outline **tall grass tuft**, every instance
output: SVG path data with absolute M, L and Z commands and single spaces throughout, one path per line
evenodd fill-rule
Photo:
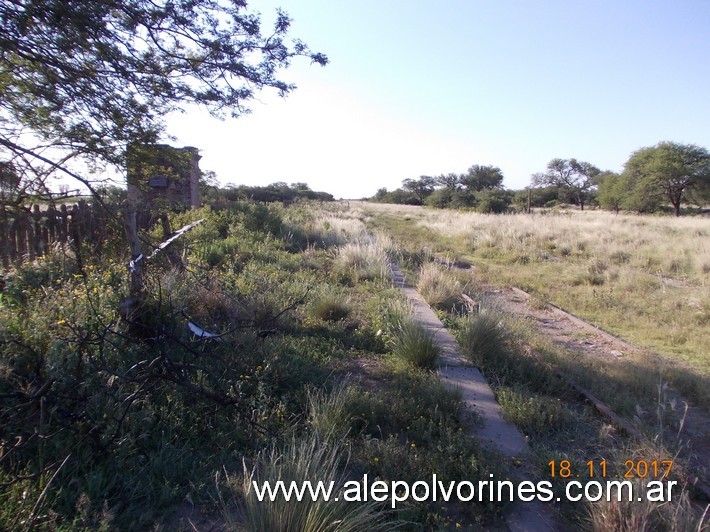
M 335 322 L 345 319 L 350 313 L 351 309 L 349 303 L 341 294 L 331 293 L 323 293 L 314 300 L 309 307 L 309 311 L 312 316 L 321 320 Z
M 309 388 L 307 392 L 308 420 L 311 429 L 315 432 L 324 440 L 332 440 L 336 441 L 346 436 L 350 429 L 352 416 L 348 411 L 351 395 L 356 393 L 354 389 L 341 383 L 333 388 L 329 393 L 321 389 Z
M 385 515 L 380 504 L 373 501 L 353 503 L 331 496 L 327 502 L 321 496 L 314 501 L 307 493 L 299 503 L 294 495 L 289 502 L 282 497 L 272 502 L 266 497 L 259 502 L 253 482 L 260 486 L 265 481 L 270 481 L 273 485 L 280 480 L 284 482 L 287 489 L 291 482 L 301 483 L 308 480 L 314 485 L 321 480 L 327 487 L 331 481 L 334 486 L 343 486 L 348 479 L 341 467 L 344 461 L 339 447 L 322 442 L 315 432 L 298 437 L 294 437 L 281 451 L 275 447 L 259 455 L 253 468 L 249 470 L 245 467 L 242 479 L 241 490 L 243 497 L 243 523 L 232 525 L 248 531 L 292 532 L 297 530 L 307 532 L 336 531 L 341 532 L 372 530 L 391 530 L 394 524 L 385 522 Z
M 430 262 L 423 265 L 420 270 L 419 278 L 417 288 L 430 306 L 444 310 L 450 310 L 460 299 L 462 291 L 462 286 L 458 279 L 449 272 L 439 265 Z
M 686 489 L 679 493 L 675 493 L 673 499 L 662 504 L 645 500 L 628 500 L 627 496 L 622 496 L 620 501 L 613 495 L 608 501 L 604 498 L 597 502 L 587 504 L 587 520 L 594 532 L 603 532 L 612 531 L 616 532 L 657 531 L 699 531 L 704 530 L 704 517 L 696 518 Z M 646 492 L 649 480 L 636 478 L 631 480 L 634 494 Z
M 463 324 L 460 335 L 461 343 L 464 350 L 473 361 L 478 363 L 494 357 L 508 354 L 510 347 L 510 336 L 502 324 L 502 316 L 496 311 L 484 307 L 480 312 L 469 317 Z
M 393 351 L 397 357 L 409 363 L 415 367 L 426 369 L 430 369 L 434 367 L 440 354 L 440 349 L 433 337 L 428 331 L 414 321 L 411 317 L 402 320 L 396 329 L 393 341 L 394 346 Z
M 459 340 L 465 355 L 485 373 L 494 375 L 499 386 L 510 386 L 514 389 L 519 386 L 530 392 L 540 393 L 545 395 L 557 392 L 564 388 L 563 382 L 536 360 L 523 354 L 517 339 L 518 331 L 508 329 L 506 325 L 515 325 L 505 321 L 503 316 L 499 311 L 484 307 L 480 313 L 468 317 L 463 323 L 459 332 Z M 524 416 L 524 412 L 536 407 L 532 404 L 525 404 L 526 400 L 517 394 L 504 394 L 503 400 L 509 399 L 508 404 L 511 417 Z M 550 422 L 558 416 L 552 403 L 548 404 L 543 398 L 539 406 L 552 409 Z
M 336 264 L 341 270 L 352 272 L 357 280 L 372 280 L 387 277 L 389 269 L 389 261 L 384 247 L 377 242 L 373 241 L 369 242 L 349 243 L 337 249 Z

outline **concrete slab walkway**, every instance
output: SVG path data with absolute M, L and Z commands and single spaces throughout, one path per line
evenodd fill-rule
M 492 390 L 479 370 L 470 363 L 460 352 L 460 346 L 416 289 L 405 283 L 403 274 L 393 262 L 391 268 L 392 279 L 397 287 L 404 293 L 412 307 L 414 316 L 418 323 L 430 332 L 442 350 L 438 372 L 444 382 L 460 391 L 466 408 L 477 415 L 480 420 L 470 424 L 468 428 L 469 434 L 477 438 L 483 446 L 498 453 L 510 466 L 511 479 L 517 481 L 532 480 L 532 472 L 530 462 L 530 449 L 525 439 L 516 426 L 506 421 Z M 559 530 L 558 526 L 549 507 L 539 501 L 519 502 L 506 517 L 507 526 L 513 531 L 536 531 Z

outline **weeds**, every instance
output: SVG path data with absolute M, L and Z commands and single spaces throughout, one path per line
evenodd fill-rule
M 498 388 L 496 396 L 499 403 L 505 412 L 506 418 L 520 428 L 524 434 L 536 436 L 543 435 L 564 428 L 573 421 L 573 417 L 559 397 L 531 395 L 529 390 L 522 387 L 506 387 Z
M 261 487 L 263 482 L 270 481 L 274 486 L 277 481 L 283 481 L 287 487 L 293 482 L 300 483 L 307 481 L 314 483 L 322 482 L 326 485 L 343 486 L 348 479 L 342 468 L 347 461 L 340 449 L 321 440 L 316 433 L 294 437 L 282 448 L 275 447 L 259 454 L 253 467 L 248 468 L 245 464 L 239 493 L 233 495 L 243 497 L 243 508 L 244 522 L 231 524 L 236 529 L 243 527 L 247 530 L 257 532 L 265 531 L 286 532 L 297 530 L 306 532 L 335 531 L 391 530 L 397 524 L 386 520 L 386 514 L 382 511 L 381 504 L 373 501 L 354 503 L 348 502 L 342 497 L 332 497 L 326 502 L 322 496 L 314 500 L 306 495 L 300 502 L 293 496 L 289 502 L 282 499 L 274 501 L 258 499 L 255 486 Z
M 599 501 L 586 503 L 586 520 L 592 530 L 596 532 L 616 531 L 631 532 L 653 530 L 673 532 L 678 531 L 701 531 L 705 529 L 704 522 L 704 516 L 698 518 L 689 499 L 687 490 L 674 486 L 672 497 L 662 504 L 650 501 L 645 497 L 629 499 L 626 493 L 622 493 L 619 498 L 613 494 L 609 499 L 603 498 Z M 653 479 L 637 478 L 625 479 L 632 484 L 632 492 L 636 494 L 648 492 L 648 485 Z M 665 481 L 661 489 L 666 489 Z
M 308 423 L 311 428 L 322 440 L 340 440 L 347 436 L 351 426 L 351 417 L 348 410 L 352 395 L 356 393 L 354 389 L 341 384 L 335 386 L 330 393 L 310 387 L 307 392 L 308 416 Z
M 380 279 L 384 278 L 388 275 L 389 269 L 389 262 L 384 247 L 375 242 L 366 242 L 364 243 L 350 243 L 338 248 L 337 255 L 335 261 L 337 266 L 343 271 L 354 275 L 355 279 L 360 281 Z
M 453 275 L 453 274 L 435 263 L 430 262 L 422 265 L 419 274 L 417 288 L 424 298 L 432 307 L 444 310 L 449 310 L 459 302 L 463 288 L 460 282 Z
M 638 421 L 650 433 L 647 454 L 671 459 L 679 445 L 676 423 L 683 424 L 683 409 L 669 400 L 654 401 L 660 372 L 683 397 L 707 406 L 707 342 L 710 337 L 704 333 L 709 258 L 706 245 L 697 238 L 706 234 L 707 220 L 699 218 L 680 221 L 664 218 L 622 216 L 609 223 L 607 214 L 591 213 L 539 216 L 490 216 L 396 206 L 410 217 L 410 224 L 404 224 L 394 208 L 368 207 L 379 227 L 386 227 L 403 240 L 420 241 L 424 235 L 434 235 L 440 251 L 475 262 L 477 277 L 498 287 L 511 284 L 541 295 L 529 305 L 544 308 L 550 301 L 638 345 L 660 351 L 663 357 L 616 351 L 613 359 L 585 355 L 594 353 L 554 347 L 484 305 L 481 314 L 462 318 L 449 315 L 447 322 L 456 328 L 463 351 L 484 373 L 494 389 L 506 416 L 524 430 L 543 468 L 551 457 L 563 457 L 579 465 L 594 459 L 621 457 L 622 461 L 637 455 L 624 434 L 605 425 L 554 372 L 555 366 L 610 405 L 615 412 L 630 417 L 637 405 L 642 404 Z M 584 524 L 596 530 L 662 529 L 702 530 L 687 497 L 687 486 L 682 496 L 672 504 L 664 503 L 594 505 Z M 562 511 L 577 525 L 580 519 L 579 507 L 563 506 Z M 663 383 L 658 394 L 666 392 Z
M 477 363 L 504 355 L 510 351 L 510 337 L 502 323 L 502 314 L 488 308 L 482 308 L 480 312 L 468 318 L 464 323 L 460 332 L 460 341 L 465 352 Z
M 396 327 L 393 343 L 393 352 L 395 356 L 417 368 L 430 369 L 434 367 L 440 355 L 440 350 L 433 337 L 430 333 L 411 318 L 406 318 Z
M 221 467 L 236 472 L 243 462 L 251 464 L 242 480 L 281 474 L 340 480 L 372 470 L 376 475 L 416 456 L 412 467 L 436 467 L 466 474 L 479 467 L 476 452 L 458 431 L 459 398 L 441 386 L 429 372 L 381 361 L 406 311 L 394 291 L 382 282 L 388 271 L 387 251 L 394 248 L 386 238 L 373 239 L 366 234 L 359 217 L 333 210 L 324 214 L 302 207 L 240 205 L 214 212 L 209 208 L 170 214 L 173 227 L 206 217 L 206 221 L 146 266 L 144 290 L 136 301 L 130 298 L 124 256 L 86 257 L 80 272 L 71 254 L 51 256 L 6 275 L 0 305 L 0 502 L 0 528 L 93 529 L 160 528 L 185 499 L 209 511 L 218 495 L 209 481 Z M 397 516 L 363 504 L 336 506 L 272 505 L 271 510 L 250 505 L 240 487 L 232 492 L 248 509 L 252 529 L 287 529 L 306 518 L 315 530 L 324 523 L 334 530 L 394 528 Z M 384 367 L 380 391 L 339 384 L 326 394 L 326 383 L 339 368 L 358 367 L 360 361 Z M 363 458 L 377 437 L 391 442 L 378 467 Z M 408 509 L 421 522 L 439 524 L 438 508 L 422 505 Z M 219 335 L 219 340 L 196 337 L 188 327 L 189 320 Z M 146 240 L 163 238 L 159 227 L 142 235 Z M 467 514 L 472 522 L 488 511 L 474 507 Z M 438 450 L 429 457 L 417 451 L 426 447 Z M 357 460 L 349 460 L 344 448 L 351 448 Z M 236 527 L 243 525 L 240 518 L 230 514 Z M 394 441 L 408 442 L 396 450 Z M 320 249 L 339 244 L 339 250 Z

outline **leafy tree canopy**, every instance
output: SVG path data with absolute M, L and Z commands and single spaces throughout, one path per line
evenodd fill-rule
M 460 185 L 460 175 L 453 173 L 446 174 L 441 174 L 435 178 L 436 184 L 444 188 L 451 189 L 457 189 Z
M 601 174 L 598 179 L 598 201 L 600 206 L 606 209 L 613 210 L 618 213 L 623 206 L 624 197 L 626 192 L 625 187 L 625 181 L 622 176 L 616 173 L 608 171 Z
M 420 176 L 418 180 L 412 179 L 407 179 L 403 180 L 403 189 L 413 194 L 417 199 L 421 205 L 428 196 L 433 192 L 436 184 L 436 179 L 430 176 Z
M 673 207 L 676 216 L 680 216 L 682 204 L 689 202 L 700 203 L 707 200 L 710 189 L 710 154 L 707 149 L 695 145 L 670 142 L 662 142 L 653 147 L 642 148 L 633 153 L 625 165 L 624 175 L 631 186 L 628 187 L 631 195 L 652 195 L 664 197 Z
M 110 164 L 122 168 L 128 142 L 155 143 L 164 133 L 163 116 L 194 102 L 203 106 L 216 116 L 238 116 L 249 111 L 249 102 L 260 89 L 271 87 L 284 96 L 296 87 L 280 79 L 279 73 L 295 56 L 304 56 L 321 65 L 328 63 L 325 55 L 311 52 L 305 43 L 287 38 L 291 19 L 279 9 L 273 29 L 263 34 L 259 14 L 249 11 L 245 0 L 97 0 L 89 2 L 68 2 L 64 0 L 0 0 L 0 160 L 11 162 L 22 179 L 42 184 L 48 175 L 59 169 L 69 172 L 67 162 L 78 157 L 95 164 Z
M 601 172 L 597 167 L 589 163 L 573 159 L 561 159 L 557 158 L 550 161 L 547 166 L 546 172 L 532 175 L 532 183 L 536 186 L 556 186 L 568 192 L 575 202 L 583 209 L 590 191 L 596 187 L 596 180 Z
M 372 198 L 374 201 L 420 205 L 425 204 L 440 208 L 473 208 L 479 203 L 479 195 L 485 202 L 485 212 L 501 212 L 506 209 L 510 203 L 511 198 L 504 194 L 486 194 L 491 191 L 503 192 L 503 174 L 499 168 L 494 166 L 472 165 L 465 174 L 447 173 L 436 177 L 426 176 L 421 176 L 417 179 L 407 179 L 403 180 L 401 189 L 389 192 L 385 189 L 378 190 L 376 195 Z
M 504 176 L 500 168 L 494 166 L 474 165 L 469 168 L 467 172 L 460 177 L 460 181 L 462 185 L 470 190 L 478 192 L 487 189 L 502 189 Z

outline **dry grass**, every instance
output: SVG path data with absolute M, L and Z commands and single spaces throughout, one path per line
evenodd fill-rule
M 628 500 L 628 491 L 612 489 L 610 501 L 603 498 L 596 502 L 586 502 L 587 515 L 585 520 L 593 532 L 607 532 L 666 531 L 698 531 L 707 530 L 706 515 L 701 512 L 698 507 L 694 508 L 689 498 L 688 491 L 677 484 L 673 488 L 671 494 L 672 498 L 663 502 L 652 502 L 638 495 L 648 491 L 650 482 L 659 478 L 642 478 L 624 479 L 632 482 L 633 500 Z M 637 455 L 636 460 L 646 458 L 627 449 L 623 455 L 617 452 L 623 458 L 617 462 L 622 463 L 630 456 Z M 646 461 L 651 464 L 658 456 L 650 455 Z M 663 483 L 664 496 L 667 488 L 664 478 Z M 616 461 L 613 456 L 609 463 Z
M 412 241 L 434 233 L 440 250 L 471 260 L 478 266 L 477 276 L 496 285 L 510 284 L 525 289 L 540 299 L 554 303 L 640 346 L 658 352 L 670 365 L 706 378 L 710 375 L 710 321 L 707 317 L 710 298 L 710 219 L 703 217 L 669 217 L 626 215 L 597 211 L 571 211 L 510 215 L 488 215 L 396 205 L 362 204 L 359 209 L 381 221 L 404 243 L 410 234 Z
M 286 532 L 295 530 L 308 531 L 338 530 L 343 532 L 365 530 L 387 530 L 392 528 L 392 523 L 385 523 L 386 514 L 381 511 L 381 505 L 372 501 L 354 504 L 346 501 L 341 497 L 332 497 L 327 502 L 321 497 L 314 501 L 306 495 L 302 501 L 297 501 L 295 495 L 289 502 L 281 498 L 275 501 L 258 500 L 253 483 L 284 481 L 287 488 L 293 482 L 300 484 L 305 481 L 323 482 L 326 487 L 332 481 L 338 487 L 345 485 L 347 476 L 342 468 L 348 457 L 338 446 L 322 441 L 316 432 L 293 438 L 282 450 L 276 447 L 261 453 L 252 469 L 244 468 L 241 483 L 234 477 L 226 479 L 232 486 L 234 500 L 242 500 L 243 522 L 239 523 L 230 518 L 229 528 L 234 530 Z
M 420 271 L 418 281 L 417 288 L 429 305 L 433 307 L 445 310 L 449 310 L 459 302 L 463 288 L 462 283 L 445 268 L 432 262 L 422 265 Z
M 342 294 L 333 292 L 326 292 L 317 296 L 311 303 L 309 307 L 309 313 L 314 317 L 321 320 L 336 322 L 344 319 L 351 313 L 351 306 L 346 296 Z
M 370 280 L 387 277 L 389 270 L 389 261 L 385 247 L 374 238 L 368 241 L 352 242 L 344 245 L 338 248 L 335 264 L 343 271 L 351 273 L 359 280 Z
M 440 348 L 437 344 L 432 335 L 412 318 L 408 317 L 403 320 L 396 329 L 393 344 L 393 354 L 400 359 L 405 361 L 413 366 L 418 368 L 433 369 L 440 355 Z

